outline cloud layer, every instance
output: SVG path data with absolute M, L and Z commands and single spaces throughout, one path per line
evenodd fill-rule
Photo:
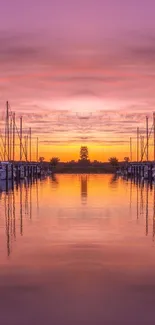
M 74 31 L 66 25 L 58 25 L 58 7 L 54 1 L 53 4 L 56 16 L 51 16 L 51 29 L 47 10 L 50 6 L 50 2 L 45 1 L 47 8 L 41 5 L 43 12 L 46 11 L 47 17 L 44 29 L 34 17 L 34 27 L 30 32 L 31 17 L 24 30 L 21 20 L 17 17 L 17 23 L 13 28 L 5 26 L 2 17 L 2 29 L 0 29 L 0 114 L 4 122 L 4 111 L 6 99 L 10 101 L 11 108 L 16 111 L 17 120 L 21 114 L 24 120 L 24 133 L 31 126 L 33 130 L 34 137 L 39 136 L 41 140 L 42 148 L 56 146 L 79 145 L 83 143 L 90 145 L 119 146 L 127 148 L 130 136 L 136 137 L 136 129 L 138 125 L 143 135 L 145 131 L 145 118 L 146 114 L 150 116 L 150 123 L 155 104 L 154 92 L 155 76 L 155 24 L 150 13 L 150 20 L 144 27 L 143 16 L 145 9 L 145 0 L 139 8 L 138 22 L 132 15 L 133 27 L 125 19 L 126 8 L 121 0 L 121 20 L 119 24 L 118 9 L 113 3 L 112 7 L 101 6 L 103 2 L 91 2 L 88 12 L 87 22 L 90 29 L 85 25 L 85 29 L 81 29 L 84 23 L 84 15 L 77 31 L 78 15 L 82 14 L 81 9 L 77 4 L 77 17 L 71 4 L 69 4 L 74 16 L 69 19 L 70 27 L 76 26 Z M 104 14 L 102 24 L 100 9 L 104 9 L 118 24 L 110 23 Z M 94 20 L 94 32 L 89 23 L 93 17 L 93 8 L 97 9 L 98 19 Z M 64 7 L 60 11 L 61 18 L 67 22 L 67 12 Z M 131 0 L 131 8 L 128 8 L 129 15 L 134 13 L 134 5 Z M 28 3 L 26 4 L 25 11 L 27 16 Z M 34 9 L 35 0 L 32 4 L 32 13 Z M 88 7 L 83 4 L 83 12 Z M 4 14 L 5 3 L 1 8 Z M 40 15 L 40 9 L 38 8 L 38 16 Z M 22 27 L 17 29 L 17 24 Z M 73 17 L 76 19 L 73 25 Z M 20 12 L 20 2 L 18 6 Z

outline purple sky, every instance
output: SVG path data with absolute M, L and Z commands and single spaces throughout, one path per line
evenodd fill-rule
M 61 146 L 78 144 L 84 141 L 89 144 L 100 144 L 106 139 L 105 143 L 110 146 L 113 142 L 113 138 L 119 142 L 124 132 L 126 142 L 138 123 L 140 127 L 147 112 L 151 114 L 155 106 L 155 21 L 154 17 L 155 9 L 155 1 L 98 0 L 63 1 L 31 0 L 24 1 L 18 0 L 1 0 L 0 21 L 0 110 L 3 111 L 6 99 L 10 101 L 12 108 L 23 114 L 30 113 L 25 118 L 28 126 L 32 122 L 35 134 L 44 134 L 44 145 L 56 144 L 62 150 Z M 81 114 L 87 114 L 87 125 L 82 122 Z M 45 131 L 45 124 L 49 126 Z

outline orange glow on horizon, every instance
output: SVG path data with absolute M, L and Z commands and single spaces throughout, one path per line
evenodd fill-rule
M 97 160 L 103 162 L 107 162 L 110 157 L 115 156 L 117 157 L 119 161 L 120 161 L 124 159 L 124 157 L 128 156 L 129 158 L 129 148 L 126 146 L 119 146 L 121 145 L 115 146 L 108 146 L 104 147 L 104 145 L 102 146 L 89 145 L 91 144 L 87 145 L 89 153 L 89 159 L 92 161 Z M 48 161 L 54 156 L 59 157 L 60 161 L 61 161 L 65 162 L 73 160 L 78 161 L 79 157 L 80 147 L 84 144 L 80 144 L 78 145 L 58 146 L 40 147 L 39 156 L 43 156 L 44 157 L 46 161 Z M 136 158 L 136 155 L 133 154 L 133 158 L 137 159 Z

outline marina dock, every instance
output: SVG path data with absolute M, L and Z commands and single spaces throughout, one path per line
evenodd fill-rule
M 139 163 L 135 162 L 134 163 L 130 163 L 124 167 L 119 170 L 118 173 L 124 176 L 135 178 L 139 178 L 146 179 L 150 181 L 155 180 L 155 163 L 153 162 L 143 162 Z
M 17 120 L 15 112 L 11 108 L 8 101 L 6 102 L 5 117 L 4 121 L 2 121 L 3 129 L 0 130 L 0 181 L 7 181 L 14 180 L 18 181 L 22 179 L 28 178 L 29 179 L 39 177 L 41 176 L 42 172 L 38 157 L 39 151 L 39 141 L 38 137 L 32 137 L 32 128 L 26 129 L 23 126 L 23 117 L 21 116 Z M 34 145 L 32 147 L 32 140 Z M 35 140 L 35 146 L 34 144 Z
M 146 118 L 145 126 L 142 125 L 141 130 L 138 126 L 135 132 L 136 136 L 134 136 L 130 137 L 129 146 L 129 156 L 128 161 L 124 162 L 121 166 L 117 173 L 118 174 L 123 176 L 135 178 L 144 179 L 151 181 L 155 180 L 155 113 L 153 113 L 153 122 L 151 117 L 151 125 L 149 125 L 149 118 L 147 115 Z

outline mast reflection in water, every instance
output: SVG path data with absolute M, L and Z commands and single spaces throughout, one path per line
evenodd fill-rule
M 24 181 L 18 184 L 1 185 L 0 196 L 0 294 L 1 301 L 0 316 L 2 324 L 25 325 L 33 323 L 50 325 L 73 324 L 130 324 L 134 325 L 141 324 L 153 325 L 155 317 L 154 301 L 155 295 L 155 204 L 155 185 L 150 183 L 124 179 L 110 175 L 55 175 L 44 180 L 30 183 Z
M 42 193 L 42 188 L 51 182 L 53 190 L 57 190 L 59 186 L 58 178 L 54 175 L 49 182 L 49 179 L 44 182 L 40 182 L 40 180 L 36 180 L 32 182 L 22 181 L 24 182 L 16 183 L 13 188 L 11 181 L 6 188 L 6 184 L 1 184 L 0 201 L 4 203 L 5 226 L 6 232 L 6 239 L 7 251 L 8 257 L 13 249 L 13 243 L 17 238 L 17 233 L 23 236 L 24 234 L 24 220 L 31 220 L 33 215 L 32 211 L 35 206 L 36 210 L 35 214 L 39 215 L 39 192 Z M 142 182 L 134 180 L 118 180 L 118 178 L 113 175 L 109 181 L 109 188 L 114 189 L 118 188 L 118 182 L 123 182 L 126 189 L 129 189 L 129 214 L 132 215 L 132 206 L 136 204 L 136 209 L 137 221 L 145 216 L 145 235 L 148 236 L 150 230 L 151 222 L 151 210 L 152 212 L 152 236 L 154 241 L 155 235 L 155 186 L 147 182 L 142 181 Z M 87 204 L 88 191 L 88 187 L 89 175 L 81 175 L 79 179 L 81 187 L 81 202 L 82 206 Z M 97 212 L 96 208 L 96 216 L 101 217 L 103 214 Z M 32 200 L 32 191 L 35 196 L 33 194 L 33 203 Z M 86 214 L 86 210 L 84 210 L 84 215 Z M 149 224 L 149 218 L 150 219 L 150 226 Z M 66 207 L 64 207 L 65 212 Z M 103 194 L 104 197 L 104 191 Z
M 39 211 L 38 188 L 38 180 L 32 181 L 24 181 L 19 183 L 15 183 L 13 187 L 11 182 L 9 182 L 7 187 L 5 181 L 1 188 L 0 197 L 1 201 L 4 201 L 4 208 L 5 222 L 7 245 L 7 251 L 8 257 L 12 251 L 13 247 L 13 243 L 16 239 L 17 227 L 21 236 L 23 236 L 24 227 L 23 220 L 24 217 L 32 219 L 32 193 L 32 189 L 35 190 L 36 196 L 36 203 L 38 211 Z M 16 219 L 19 217 L 19 220 Z

